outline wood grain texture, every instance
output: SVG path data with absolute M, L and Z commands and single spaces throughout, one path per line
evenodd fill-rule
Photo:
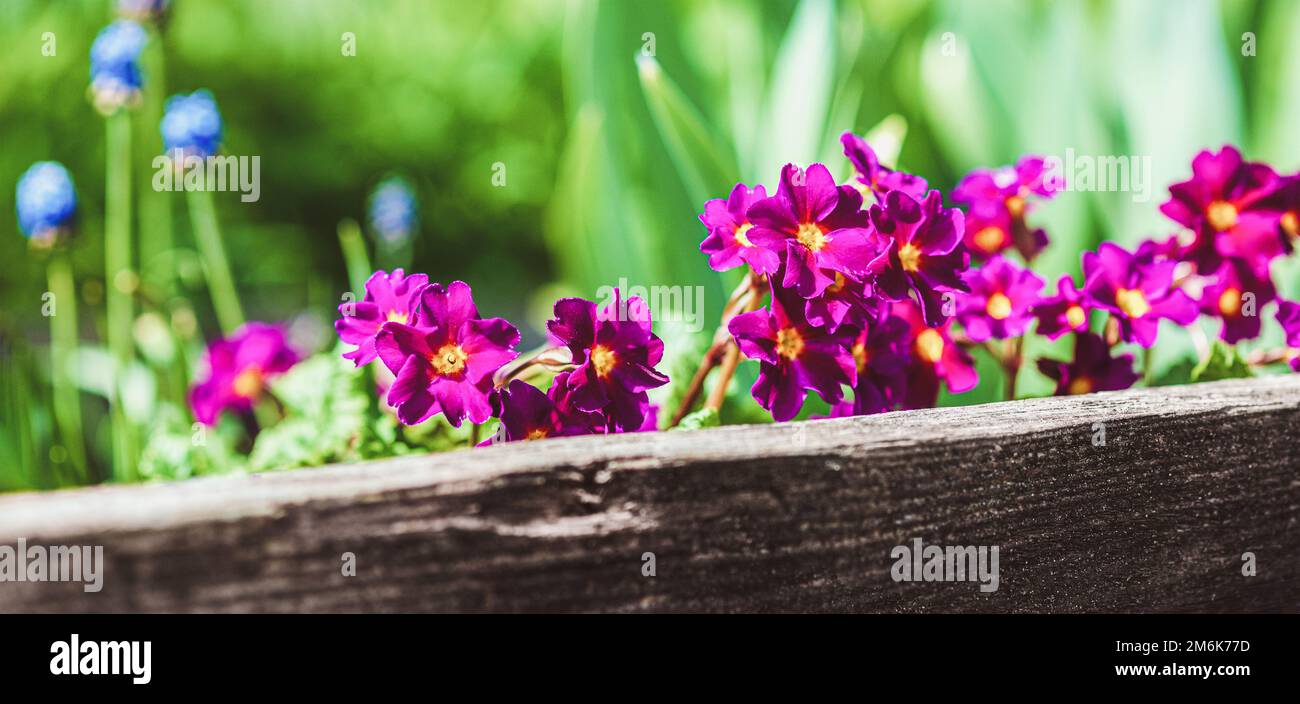
M 0 498 L 0 543 L 105 545 L 106 575 L 102 592 L 85 594 L 79 584 L 0 582 L 0 611 L 154 612 L 517 611 L 1294 611 L 1300 604 L 1300 375 L 765 426 L 564 439 L 324 468 L 133 487 L 107 487 Z M 890 578 L 891 548 L 919 537 L 928 544 L 1000 546 L 1000 589 L 984 595 L 975 583 L 897 583 Z M 356 554 L 357 576 L 341 576 L 342 553 Z M 1256 554 L 1258 575 L 1241 575 L 1242 553 Z M 657 576 L 642 576 L 642 554 L 654 552 Z M 1096 422 L 1105 423 L 1106 446 L 1093 446 Z

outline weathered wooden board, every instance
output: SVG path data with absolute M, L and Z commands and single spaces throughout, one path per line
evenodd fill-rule
M 84 593 L 79 584 L 0 582 L 0 611 L 172 612 L 389 611 L 1300 611 L 1300 375 L 767 426 L 556 440 L 325 468 L 134 487 L 112 487 L 0 498 L 0 543 L 104 545 L 107 575 L 101 593 Z M 999 590 L 985 594 L 973 583 L 899 583 L 890 578 L 891 549 L 919 537 L 928 544 L 1000 546 Z M 341 575 L 345 551 L 356 554 L 356 576 Z M 1245 552 L 1255 554 L 1257 575 L 1241 574 Z M 646 552 L 655 553 L 655 577 L 641 573 Z M 1105 446 L 1095 446 L 1096 423 L 1105 423 Z

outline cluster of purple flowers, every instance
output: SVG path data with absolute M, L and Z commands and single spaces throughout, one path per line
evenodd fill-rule
M 837 184 L 825 165 L 784 166 L 776 192 L 768 197 L 765 187 L 737 185 L 727 201 L 710 200 L 700 218 L 709 232 L 701 246 L 716 271 L 749 265 L 752 285 L 771 295 L 769 307 L 735 312 L 727 327 L 743 355 L 761 362 L 759 379 L 752 389 L 753 397 L 779 421 L 797 416 L 809 391 L 816 393 L 839 415 L 934 405 L 941 379 L 954 394 L 971 389 L 978 381 L 970 355 L 951 338 L 951 304 L 972 288 L 963 276 L 970 266 L 962 211 L 944 207 L 942 195 L 919 177 L 883 167 L 869 144 L 854 135 L 845 133 L 841 143 L 856 172 L 850 184 Z M 846 400 L 845 387 L 853 389 L 852 399 Z
M 669 379 L 655 368 L 663 358 L 663 342 L 653 333 L 649 309 L 641 298 L 623 299 L 618 291 L 604 309 L 585 299 L 568 298 L 557 301 L 548 328 L 550 340 L 544 352 L 515 365 L 520 332 L 503 318 L 481 318 L 468 285 L 457 280 L 446 286 L 429 282 L 427 275 L 377 271 L 366 281 L 364 299 L 341 304 L 335 327 L 341 341 L 354 348 L 342 354 L 359 368 L 377 360 L 382 362 L 380 392 L 401 423 L 414 426 L 440 414 L 455 428 L 467 420 L 476 425 L 495 417 L 501 420 L 498 433 L 489 442 L 657 429 L 656 409 L 649 403 L 648 390 L 664 385 Z M 199 421 L 212 425 L 223 410 L 247 411 L 264 391 L 267 380 L 299 361 L 279 327 L 252 323 L 208 348 L 206 378 L 191 392 L 191 404 Z M 554 375 L 546 392 L 516 377 L 544 357 Z
M 854 172 L 849 184 L 837 184 L 823 164 L 784 167 L 775 193 L 738 183 L 726 200 L 709 200 L 700 218 L 709 233 L 700 247 L 717 272 L 747 265 L 749 282 L 761 292 L 747 309 L 730 311 L 727 327 L 742 354 L 761 363 L 752 395 L 778 421 L 797 416 L 810 390 L 829 403 L 835 416 L 934 406 L 942 382 L 952 394 L 971 390 L 979 381 L 968 347 L 984 345 L 1013 378 L 1020 366 L 1021 339 L 1036 321 L 1036 332 L 1054 340 L 1067 333 L 1077 335 L 1072 361 L 1038 360 L 1038 369 L 1057 382 L 1057 394 L 1123 389 L 1138 381 L 1133 355 L 1116 353 L 1120 341 L 1148 348 L 1155 343 L 1160 319 L 1187 326 L 1203 314 L 1223 320 L 1222 338 L 1227 344 L 1260 335 L 1257 307 L 1278 298 L 1268 273 L 1270 261 L 1291 251 L 1299 234 L 1300 176 L 1280 177 L 1267 165 L 1245 163 L 1233 147 L 1195 157 L 1192 180 L 1171 186 L 1172 198 L 1160 209 L 1188 231 L 1164 241 L 1145 241 L 1134 253 L 1110 242 L 1082 255 L 1083 286 L 1066 275 L 1057 282 L 1055 295 L 1044 294 L 1045 281 L 1028 268 L 1049 241 L 1045 231 L 1026 220 L 1038 200 L 1052 198 L 1059 188 L 1046 159 L 1028 155 L 1009 167 L 977 170 L 963 178 L 951 196 L 963 209 L 945 207 L 942 194 L 920 177 L 885 168 L 865 140 L 846 132 L 841 140 Z M 1300 304 L 1281 302 L 1277 316 L 1292 343 L 1300 340 Z M 1101 336 L 1091 330 L 1093 310 L 1109 316 Z

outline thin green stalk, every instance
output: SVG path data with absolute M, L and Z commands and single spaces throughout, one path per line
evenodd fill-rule
M 118 365 L 114 380 L 112 405 L 113 477 L 119 481 L 128 480 L 132 474 L 135 456 L 134 439 L 124 411 L 121 384 L 133 355 L 131 338 L 133 315 L 131 284 L 132 243 L 131 238 L 131 124 L 129 114 L 122 109 L 106 118 L 105 286 L 106 290 L 108 344 Z
M 1153 347 L 1148 347 L 1143 349 L 1142 356 L 1142 379 L 1145 386 L 1151 386 L 1153 374 Z
M 86 460 L 79 392 L 68 371 L 77 349 L 77 315 L 74 280 L 68 254 L 60 250 L 53 253 L 47 265 L 48 284 L 55 306 L 50 318 L 53 398 L 54 415 L 62 442 L 68 453 L 68 460 L 79 482 L 85 484 L 89 480 Z
M 348 272 L 350 285 L 354 294 L 363 295 L 365 283 L 373 271 L 366 249 L 361 230 L 357 222 L 351 219 L 340 220 L 337 230 L 339 242 Z
M 244 315 L 235 287 L 226 255 L 216 214 L 212 193 L 206 190 L 186 191 L 187 201 L 198 247 L 204 260 L 210 294 L 223 334 L 229 335 L 244 324 Z
M 174 264 L 171 258 L 174 250 L 172 193 L 151 189 L 143 192 L 140 205 L 141 270 L 161 292 L 165 301 L 174 294 Z M 157 30 L 151 30 L 152 37 L 145 49 L 143 58 L 149 81 L 145 87 L 142 109 L 144 134 L 150 135 L 143 142 L 151 147 L 149 154 L 160 153 L 162 145 L 157 131 L 163 117 L 165 89 L 165 52 Z

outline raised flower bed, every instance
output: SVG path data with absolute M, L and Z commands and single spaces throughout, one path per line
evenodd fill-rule
M 0 583 L 0 610 L 7 611 L 755 611 L 1296 611 L 1300 567 L 1300 461 L 1293 444 L 1300 430 L 1300 376 L 1229 381 L 786 424 L 572 438 L 261 475 L 207 478 L 159 485 L 96 488 L 0 498 L 0 544 L 103 544 L 106 568 L 101 592 L 85 593 L 80 584 Z M 910 583 L 893 581 L 891 551 L 914 541 L 1000 546 L 999 589 L 983 593 L 975 583 Z M 1247 552 L 1255 564 L 1254 577 L 1242 574 Z M 347 553 L 354 558 L 355 576 L 344 576 Z M 654 577 L 644 574 L 653 553 Z

